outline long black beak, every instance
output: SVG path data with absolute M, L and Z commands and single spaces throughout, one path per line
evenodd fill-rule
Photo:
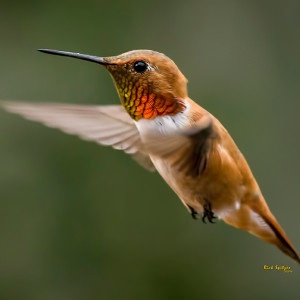
M 83 60 L 94 62 L 98 63 L 102 65 L 116 65 L 113 63 L 111 63 L 105 60 L 105 58 L 89 55 L 88 55 L 77 53 L 63 51 L 48 49 L 38 49 L 38 51 L 45 53 L 56 55 L 63 56 L 71 57 Z

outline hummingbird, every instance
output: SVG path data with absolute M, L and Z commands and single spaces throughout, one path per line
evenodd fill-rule
M 0 104 L 8 111 L 18 114 L 27 119 L 40 122 L 49 127 L 57 128 L 66 133 L 76 135 L 85 140 L 94 141 L 101 145 L 111 146 L 128 154 L 146 169 L 152 171 L 156 170 L 177 195 L 193 218 L 213 223 L 217 218 L 232 226 L 244 230 L 275 246 L 300 264 L 300 258 L 295 248 L 270 210 L 258 185 L 244 157 L 230 135 L 218 119 L 191 99 L 188 95 L 186 78 L 174 62 L 164 54 L 150 50 L 134 50 L 116 56 L 102 57 L 49 49 L 39 49 L 39 51 L 50 54 L 75 58 L 96 63 L 106 68 L 112 77 L 122 105 L 76 105 L 53 103 L 36 104 L 5 101 Z

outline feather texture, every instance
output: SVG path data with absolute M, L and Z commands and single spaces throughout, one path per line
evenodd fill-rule
M 35 104 L 19 102 L 8 102 L 1 102 L 1 105 L 8 111 L 20 115 L 26 119 L 42 123 L 46 126 L 59 129 L 68 134 L 76 135 L 85 140 L 97 142 L 99 144 L 112 147 L 118 150 L 122 150 L 126 153 L 130 154 L 141 165 L 149 170 L 154 170 L 154 167 L 148 154 L 144 151 L 139 132 L 134 122 L 121 105 L 96 106 L 90 105 L 77 105 L 50 103 Z

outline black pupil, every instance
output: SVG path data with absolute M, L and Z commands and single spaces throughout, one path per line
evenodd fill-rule
M 147 63 L 141 60 L 140 61 L 136 61 L 134 64 L 134 70 L 138 73 L 144 73 L 142 72 L 146 71 L 147 67 Z

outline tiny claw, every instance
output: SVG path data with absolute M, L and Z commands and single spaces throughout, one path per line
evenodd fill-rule
M 214 214 L 212 210 L 211 205 L 208 201 L 203 207 L 203 209 L 202 222 L 206 224 L 206 217 L 210 223 L 215 223 L 214 220 L 215 219 L 217 218 Z
M 199 216 L 196 210 L 192 207 L 188 205 L 188 207 L 190 210 L 191 215 L 194 220 L 197 220 Z

